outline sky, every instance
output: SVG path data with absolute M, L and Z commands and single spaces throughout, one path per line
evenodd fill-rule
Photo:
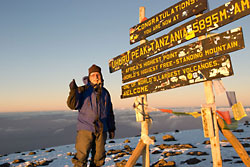
M 101 67 L 104 78 L 105 86 L 110 92 L 112 99 L 114 109 L 132 108 L 133 102 L 135 98 L 120 99 L 122 82 L 121 75 L 121 70 L 110 74 L 108 64 L 109 60 L 137 46 L 138 44 L 129 45 L 129 29 L 138 23 L 139 19 L 139 7 L 144 6 L 146 10 L 145 15 L 149 18 L 154 15 L 177 3 L 177 1 L 165 0 L 140 0 L 136 1 L 132 0 L 121 1 L 113 0 L 93 0 L 89 1 L 85 0 L 21 0 L 0 0 L 0 54 L 0 112 L 27 111 L 36 111 L 69 110 L 66 104 L 66 100 L 69 92 L 69 84 L 73 78 L 79 86 L 83 84 L 82 77 L 88 75 L 88 69 L 92 64 L 96 64 Z M 235 91 L 237 100 L 242 102 L 243 106 L 249 106 L 250 80 L 249 74 L 250 68 L 250 59 L 248 54 L 250 50 L 250 33 L 248 29 L 250 25 L 250 16 L 247 16 L 222 27 L 214 32 L 218 33 L 242 26 L 245 44 L 244 49 L 231 53 L 232 64 L 233 64 L 234 76 L 221 79 L 227 91 Z M 164 107 L 199 106 L 205 103 L 205 97 L 203 83 L 192 85 L 151 94 L 148 95 L 148 104 L 153 107 Z M 229 1 L 227 0 L 208 0 L 210 10 L 214 9 Z M 221 106 L 229 105 L 225 95 L 216 96 L 216 105 Z M 188 21 L 184 21 L 178 24 L 147 38 L 149 40 L 159 37 L 177 26 Z M 184 45 L 191 43 L 186 41 Z

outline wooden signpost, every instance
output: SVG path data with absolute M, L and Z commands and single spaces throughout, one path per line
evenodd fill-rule
M 109 68 L 111 73 L 116 71 L 127 65 L 131 64 L 135 61 L 137 61 L 140 59 L 144 59 L 148 57 L 170 48 L 185 42 L 196 37 L 203 35 L 206 33 L 216 29 L 232 22 L 249 14 L 250 14 L 250 4 L 249 0 L 233 0 L 215 9 L 176 28 L 171 31 L 167 34 L 157 38 L 153 40 L 151 40 L 128 51 L 110 60 L 109 61 Z
M 148 136 L 149 132 L 149 119 L 145 117 L 147 115 L 148 117 L 148 113 L 146 109 L 145 110 L 145 105 L 147 105 L 147 95 L 146 94 L 139 96 L 139 102 L 141 105 L 139 106 L 139 110 L 140 108 L 143 115 L 143 121 L 141 121 L 141 136 L 145 135 Z M 141 153 L 142 155 L 143 162 L 142 163 L 143 167 L 150 167 L 150 155 L 149 144 L 144 143 L 146 144 Z M 140 7 L 139 12 L 139 22 L 141 23 L 143 19 L 144 17 L 145 19 L 145 9 L 144 7 Z M 140 44 L 144 44 L 146 42 L 145 39 L 140 41 Z
M 201 111 L 202 118 L 202 122 L 204 134 L 204 137 L 213 137 L 215 136 L 214 131 L 214 129 L 211 109 L 208 106 L 207 108 L 203 108 Z
M 216 107 L 215 102 L 215 98 L 213 90 L 213 84 L 211 80 L 209 81 L 205 81 L 204 84 L 204 88 L 206 100 L 206 104 L 204 105 L 203 106 L 201 110 L 202 116 L 203 125 L 204 137 L 209 137 L 210 141 L 212 155 L 213 165 L 215 167 L 222 167 L 222 162 L 219 139 L 219 131 L 217 123 Z M 198 40 L 202 40 L 206 38 L 206 36 L 202 36 L 198 37 Z M 207 35 L 210 36 L 210 34 Z
M 211 136 L 206 136 L 210 138 L 211 152 L 212 152 L 213 166 L 216 167 L 222 167 L 222 162 L 219 139 L 219 130 L 217 122 L 216 108 L 215 105 L 215 97 L 213 92 L 213 88 L 212 81 L 207 81 L 205 82 L 204 83 L 204 88 L 205 92 L 206 102 L 207 107 L 204 108 L 206 112 L 211 114 L 211 118 L 207 117 L 207 121 L 211 123 L 209 124 L 213 124 L 211 125 L 214 126 L 209 129 L 208 129 L 210 132 L 211 133 L 215 134 Z
M 142 115 L 136 119 L 141 122 L 141 139 L 133 153 L 127 162 L 126 167 L 134 166 L 140 155 L 143 157 L 143 167 L 150 167 L 149 143 L 146 144 L 143 137 L 148 137 L 149 121 L 149 115 L 147 111 L 147 94 L 189 85 L 204 82 L 204 87 L 206 99 L 206 103 L 202 108 L 202 117 L 204 132 L 204 136 L 210 138 L 213 163 L 213 167 L 221 167 L 222 163 L 219 140 L 219 130 L 217 120 L 221 121 L 216 113 L 215 98 L 213 91 L 212 82 L 213 79 L 226 77 L 234 75 L 230 57 L 227 53 L 245 48 L 241 26 L 213 36 L 207 37 L 204 34 L 232 22 L 249 14 L 250 14 L 250 0 L 233 0 L 174 29 L 167 34 L 150 41 L 146 41 L 145 38 L 177 23 L 195 14 L 199 11 L 203 11 L 207 4 L 206 0 L 183 0 L 147 20 L 143 20 L 145 17 L 145 7 L 140 7 L 139 24 L 130 29 L 130 40 L 132 44 L 140 40 L 140 45 L 110 60 L 109 65 L 110 73 L 122 69 L 122 82 L 124 83 L 138 79 L 138 80 L 122 86 L 122 91 L 121 98 L 137 97 L 135 103 L 137 106 L 136 111 Z M 166 52 L 152 57 L 151 56 L 194 38 L 199 37 L 199 41 Z M 250 159 L 243 147 L 239 147 L 236 151 L 247 167 L 249 165 Z M 237 142 L 232 144 L 235 148 L 241 144 Z M 227 137 L 232 135 L 227 132 L 222 131 Z M 194 5 L 194 10 L 189 9 Z M 188 12 L 187 16 L 184 11 Z M 236 141 L 234 139 L 228 141 Z
M 196 14 L 198 14 L 207 9 L 207 1 L 205 0 L 183 0 L 155 15 L 146 20 L 139 24 L 130 28 L 130 44 L 132 44 L 141 40 L 158 32 L 182 21 Z
M 184 65 L 189 64 L 216 56 L 217 55 L 221 55 L 235 51 L 244 48 L 244 42 L 243 35 L 241 27 L 240 27 L 222 33 L 190 44 L 158 55 L 129 65 L 122 68 L 122 79 L 123 83 L 130 81 L 148 76 L 162 71 L 172 69 L 176 67 L 180 67 Z
M 138 81 L 127 84 L 122 87 L 122 93 L 121 98 L 126 98 L 136 96 L 143 94 L 147 94 L 162 91 L 179 87 L 198 83 L 213 79 L 225 77 L 233 75 L 233 71 L 229 55 L 220 56 L 215 58 L 196 63 L 186 66 L 165 72 L 160 73 L 149 77 L 148 78 L 144 78 Z

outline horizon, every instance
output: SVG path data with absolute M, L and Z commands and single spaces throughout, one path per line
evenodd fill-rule
M 30 110 L 16 111 L 12 110 L 14 111 L 0 111 L 0 115 L 2 113 L 17 113 L 34 112 L 78 112 L 78 110 L 72 110 L 68 109 L 64 110 L 57 109 L 59 110 Z M 169 106 L 167 107 L 154 107 L 152 108 L 161 109 L 178 109 L 189 108 L 187 109 L 196 108 L 194 109 L 203 108 L 200 106 Z M 114 112 L 116 111 L 119 112 L 126 111 L 130 111 L 134 112 L 134 108 L 131 106 L 132 107 L 124 108 L 113 108 Z M 216 106 L 216 108 L 226 108 L 230 109 L 232 108 L 228 105 L 223 105 L 225 106 Z M 246 111 L 250 110 L 250 105 L 248 106 L 242 106 L 247 109 L 246 110 Z M 161 112 L 159 111 L 148 111 L 151 112 Z
M 14 113 L 10 112 L 4 113 L 0 113 L 0 131 L 1 135 L 0 142 L 0 154 L 5 153 L 12 153 L 18 151 L 36 149 L 59 145 L 71 144 L 75 142 L 77 119 L 77 112 L 72 112 L 63 111 L 59 112 L 22 112 Z M 177 130 L 198 129 L 202 129 L 202 117 L 195 118 L 190 115 L 176 115 L 158 111 L 156 112 L 149 112 L 153 122 L 149 130 L 149 134 L 174 131 Z M 134 111 L 127 110 L 123 112 L 116 112 L 115 119 L 116 117 L 116 139 L 120 138 L 129 137 L 140 135 L 141 127 L 141 123 L 136 121 L 136 116 Z M 250 106 L 245 112 L 249 115 L 241 119 L 239 122 L 250 121 Z M 178 108 L 173 111 L 177 112 L 184 112 L 193 111 L 192 108 Z
M 207 142 L 209 140 L 204 137 L 204 133 L 200 128 L 195 130 L 186 130 L 166 132 L 149 135 L 154 137 L 154 144 L 150 146 L 150 165 L 154 165 L 164 160 L 168 162 L 174 161 L 177 166 L 211 166 L 212 162 L 213 162 L 211 148 Z M 42 148 L 5 155 L 0 159 L 0 163 L 13 164 L 14 160 L 20 159 L 26 161 L 19 164 L 19 166 L 26 166 L 31 163 L 40 164 L 48 164 L 48 166 L 62 166 L 73 167 L 71 159 L 75 151 L 74 144 L 68 144 L 66 145 L 54 146 L 41 149 Z M 140 136 L 135 137 L 127 137 L 125 138 L 108 140 L 105 148 L 108 153 L 103 166 L 112 167 L 117 163 L 127 161 L 130 157 L 129 152 L 135 149 L 138 143 Z M 243 164 L 242 160 L 231 145 L 222 134 L 220 137 L 220 141 L 221 155 L 223 159 L 223 166 L 231 167 L 242 166 Z M 249 143 L 248 135 L 249 131 L 248 125 L 239 124 L 241 131 L 234 134 L 242 144 L 243 146 L 247 146 Z M 171 135 L 176 141 L 164 141 L 167 135 Z M 140 158 L 135 162 L 138 164 L 142 164 L 142 158 Z M 165 155 L 166 151 L 165 147 L 170 154 L 170 156 Z M 244 149 L 249 153 L 249 147 Z M 119 155 L 122 151 L 122 156 Z M 129 143 L 123 141 L 129 141 Z
M 75 142 L 77 119 L 77 112 L 58 111 L 56 112 L 20 112 L 14 113 L 10 112 L 4 113 L 0 113 L 0 131 L 1 135 L 0 142 L 0 154 L 8 152 L 13 152 L 23 150 L 27 150 L 52 146 L 67 144 Z M 202 117 L 195 118 L 190 115 L 176 115 L 158 111 L 156 112 L 149 112 L 153 122 L 149 130 L 149 134 L 173 131 L 177 130 L 198 129 L 202 129 Z M 120 111 L 115 113 L 116 123 L 116 138 L 130 137 L 140 135 L 141 123 L 136 121 L 136 116 L 134 111 L 126 110 L 128 111 Z M 193 111 L 192 108 L 187 108 L 178 108 L 173 111 L 177 112 L 186 112 Z M 238 122 L 250 121 L 250 106 L 245 112 L 249 115 Z M 12 144 L 14 141 L 15 145 Z
M 0 2 L 0 17 L 1 21 L 0 42 L 0 74 L 1 78 L 0 97 L 0 113 L 5 112 L 11 112 L 64 110 L 68 110 L 66 102 L 69 91 L 69 84 L 74 78 L 78 86 L 83 85 L 82 78 L 88 74 L 88 68 L 93 64 L 97 64 L 102 68 L 102 72 L 105 82 L 105 86 L 110 92 L 114 109 L 131 108 L 135 98 L 120 99 L 122 82 L 121 71 L 109 73 L 109 60 L 138 46 L 138 43 L 130 45 L 129 40 L 129 29 L 138 23 L 139 17 L 139 7 L 144 6 L 146 10 L 145 15 L 149 18 L 177 3 L 176 1 L 157 0 L 153 1 L 136 1 L 130 0 L 118 2 L 115 0 L 105 1 L 97 1 L 95 0 L 86 2 L 80 1 L 76 2 L 63 0 L 45 0 L 41 1 L 25 0 L 21 1 L 17 0 L 4 0 Z M 235 75 L 221 79 L 227 91 L 235 91 L 238 102 L 242 102 L 243 106 L 250 106 L 250 79 L 249 75 L 250 67 L 250 59 L 249 55 L 250 51 L 250 31 L 247 30 L 250 25 L 250 17 L 249 15 L 211 32 L 213 33 L 221 33 L 241 26 L 242 28 L 245 45 L 244 49 L 229 53 L 232 63 L 234 74 Z M 147 95 L 148 99 L 148 104 L 153 107 L 186 107 L 199 106 L 205 103 L 205 96 L 203 83 L 181 87 L 150 94 Z M 167 33 L 173 29 L 195 18 L 194 16 L 159 32 L 147 38 L 147 40 L 153 40 Z M 208 0 L 210 11 L 230 1 L 228 0 Z M 216 106 L 228 106 L 227 95 L 216 95 Z M 194 39 L 162 52 L 161 53 L 186 45 L 198 40 L 198 37 Z

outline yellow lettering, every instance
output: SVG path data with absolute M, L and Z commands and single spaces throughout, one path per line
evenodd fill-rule
M 221 52 L 228 49 L 231 49 L 230 43 L 226 44 L 224 44 L 220 46 L 217 46 L 217 47 L 206 50 L 205 49 L 205 53 L 206 57 L 208 55 L 210 55 Z M 235 45 L 237 46 L 238 45 L 237 42 L 237 40 Z M 231 42 L 234 43 L 236 42 Z M 225 47 L 228 46 L 230 47 Z
M 249 0 L 244 0 L 246 1 L 242 0 L 241 1 L 241 7 L 243 12 L 245 9 L 245 5 L 248 5 L 246 6 L 248 10 L 249 8 Z
M 176 71 L 170 71 L 172 72 L 165 73 L 165 78 L 178 77 L 176 76 L 180 75 L 180 72 L 182 71 L 178 70 L 174 70 Z
M 143 49 L 144 55 L 148 53 L 148 49 L 147 51 L 148 46 L 147 45 L 143 47 Z
M 170 43 L 173 43 L 175 41 L 174 36 L 173 34 L 170 34 Z
M 156 64 L 157 63 L 161 60 L 161 57 L 156 57 L 158 58 L 151 59 L 147 61 L 144 63 L 143 64 L 144 68 L 145 67 Z
M 147 28 L 144 32 L 145 35 L 151 33 L 152 31 L 150 27 L 148 30 Z
M 159 38 L 159 42 L 161 47 L 165 46 L 164 39 L 165 38 L 161 38 L 160 40 Z
M 219 11 L 220 19 L 222 22 L 223 20 L 223 16 L 225 20 L 226 18 L 227 20 L 227 16 L 226 9 L 223 9 L 223 11 Z
M 139 49 L 135 49 L 137 50 L 131 52 L 131 60 L 136 59 L 138 55 Z
M 241 12 L 241 10 L 237 2 L 235 4 L 235 8 L 234 13 L 236 16 L 236 14 Z
M 163 61 L 171 59 L 177 57 L 177 52 L 173 52 L 175 53 L 164 54 L 163 57 Z M 167 53 L 168 53 L 168 52 L 167 51 Z
M 165 44 L 166 46 L 169 45 L 169 40 L 168 42 L 169 36 L 167 34 L 164 38 L 165 40 Z
M 186 38 L 188 35 L 186 28 L 184 28 L 183 31 L 183 36 L 180 38 Z
M 157 29 L 161 28 L 160 25 L 161 24 L 158 24 L 153 27 L 153 31 L 157 30 Z
M 174 14 L 174 9 L 172 8 L 171 10 L 171 14 Z
M 148 86 L 149 85 L 146 85 L 142 87 L 139 87 L 127 90 L 124 91 L 124 87 L 125 88 L 123 85 L 123 95 L 121 96 L 126 97 L 131 96 L 139 94 L 146 93 L 149 91 Z
M 166 26 L 167 24 L 171 23 L 171 18 L 168 19 L 162 22 L 162 26 Z
M 155 42 L 154 41 L 150 43 L 151 46 L 148 51 L 154 51 L 155 49 L 154 48 L 154 44 Z
M 176 19 L 174 15 L 173 21 L 177 20 Z
M 171 61 L 170 61 L 160 64 L 160 69 L 163 68 L 167 68 L 173 66 L 173 62 Z
M 143 93 L 148 91 L 148 85 L 146 85 L 146 86 L 134 88 L 133 90 L 133 94 L 138 94 Z
M 175 38 L 176 41 L 181 39 L 181 32 L 179 30 L 178 32 L 174 32 Z
M 143 55 L 143 48 L 140 48 L 140 56 Z
M 155 18 L 152 19 L 152 24 L 155 24 Z
M 158 65 L 155 66 L 151 67 L 150 67 L 143 70 L 141 70 L 141 75 L 142 75 L 154 72 L 158 70 Z
M 194 65 L 190 67 L 184 68 L 182 70 L 184 75 L 185 74 L 196 72 L 200 70 L 202 70 L 214 67 L 218 65 L 217 61 L 215 60 L 213 61 L 211 61 L 195 65 Z
M 178 6 L 175 6 L 176 11 L 180 10 L 178 8 Z
M 155 22 L 157 22 L 155 23 L 159 22 L 159 19 L 157 15 L 156 20 Z
M 156 50 L 160 48 L 158 41 L 156 39 L 155 44 L 155 48 Z
M 113 69 L 114 69 L 120 66 L 129 62 L 129 60 L 130 60 L 128 55 L 123 55 L 123 56 L 111 62 L 111 65 Z
M 237 47 L 238 45 L 238 41 L 235 41 L 231 42 L 232 47 Z

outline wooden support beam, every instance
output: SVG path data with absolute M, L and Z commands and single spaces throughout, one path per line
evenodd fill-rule
M 129 167 L 134 166 L 136 162 L 140 155 L 142 155 L 142 166 L 145 167 L 150 167 L 150 157 L 149 144 L 145 144 L 142 140 L 140 140 L 135 150 L 134 150 L 125 167 Z M 146 117 L 144 117 L 149 115 L 145 106 L 147 105 L 147 95 L 140 95 L 139 98 L 140 98 L 139 101 L 141 105 L 137 108 L 142 112 L 143 116 L 143 120 L 141 123 L 141 136 L 144 135 L 148 135 L 149 123 L 149 119 Z M 139 10 L 139 21 L 141 24 L 141 22 L 145 16 L 145 7 L 140 7 Z M 145 43 L 147 41 L 145 40 L 141 40 L 140 43 L 141 44 Z
M 147 105 L 147 95 L 142 95 L 140 96 L 142 103 L 142 110 L 144 115 L 144 119 L 142 120 L 145 120 L 141 122 L 141 135 L 147 135 L 149 134 L 148 131 L 149 126 L 148 119 L 145 119 L 145 115 L 148 115 L 147 109 L 145 109 L 144 105 Z M 150 167 L 150 158 L 149 145 L 148 143 L 142 151 L 142 160 L 143 158 L 142 165 L 144 167 Z M 145 7 L 140 7 L 139 10 L 139 22 L 141 23 L 145 16 Z M 146 42 L 146 40 L 145 39 L 140 41 L 140 44 L 142 44 Z
M 144 144 L 142 140 L 140 140 L 132 154 L 126 164 L 125 167 L 131 167 L 135 165 L 136 163 L 136 162 L 140 156 L 142 152 L 143 149 L 145 148 L 146 144 Z
M 144 121 L 141 122 L 141 136 L 146 135 L 148 136 L 149 132 L 149 123 L 148 114 L 147 110 L 145 106 L 147 105 L 147 96 L 145 95 L 141 95 L 140 98 L 141 98 L 142 106 L 142 112 L 144 116 Z M 150 157 L 149 144 L 146 144 L 143 150 L 142 151 L 142 166 L 145 167 L 150 167 Z
M 213 163 L 213 167 L 222 167 L 222 163 L 220 147 L 219 140 L 219 132 L 216 115 L 216 111 L 215 107 L 211 107 L 212 111 L 212 116 L 213 122 L 214 134 L 216 134 L 212 137 L 210 137 L 211 148 Z M 206 100 L 207 105 L 213 105 L 215 102 L 215 98 L 212 85 L 212 81 L 207 81 L 205 82 L 204 83 L 204 88 L 205 92 Z
M 230 130 L 223 129 L 225 126 L 224 121 L 220 118 L 218 118 L 218 125 L 219 123 L 220 130 L 222 133 L 230 143 L 232 145 L 236 152 L 239 156 L 243 162 L 247 167 L 250 167 L 250 159 L 248 154 L 242 145 L 238 140 L 233 134 Z

